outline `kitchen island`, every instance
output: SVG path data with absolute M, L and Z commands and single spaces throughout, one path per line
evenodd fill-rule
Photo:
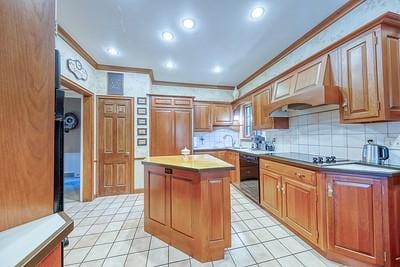
M 229 173 L 235 166 L 209 155 L 193 155 L 186 159 L 181 156 L 170 156 L 148 157 L 143 161 L 145 173 L 144 195 L 145 199 L 144 222 L 145 231 L 186 253 L 201 262 L 205 262 L 224 258 L 224 249 L 231 246 L 230 185 Z

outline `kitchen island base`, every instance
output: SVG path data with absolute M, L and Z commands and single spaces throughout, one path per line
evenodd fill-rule
M 198 171 L 144 163 L 145 167 L 145 201 L 144 228 L 146 232 L 162 240 L 172 246 L 184 252 L 200 262 L 207 262 L 224 258 L 224 250 L 231 246 L 230 181 L 228 169 L 216 170 L 204 170 Z

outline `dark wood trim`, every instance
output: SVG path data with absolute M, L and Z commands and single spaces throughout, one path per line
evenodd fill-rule
M 235 106 L 239 103 L 243 102 L 243 99 L 247 99 L 249 97 L 253 94 L 262 90 L 269 86 L 274 82 L 280 79 L 294 71 L 299 68 L 315 60 L 319 57 L 332 51 L 338 47 L 354 38 L 363 33 L 381 24 L 389 25 L 391 26 L 400 27 L 400 15 L 392 12 L 387 12 L 382 15 L 378 17 L 370 22 L 364 25 L 342 38 L 335 42 L 312 55 L 306 59 L 298 63 L 287 70 L 283 72 L 271 79 L 265 82 L 236 99 L 231 103 Z
M 134 160 L 143 160 L 147 157 L 136 157 L 138 158 L 134 158 Z
M 61 76 L 61 85 L 83 96 L 82 98 L 83 106 L 83 121 L 82 136 L 83 140 L 82 163 L 83 178 L 82 189 L 82 201 L 92 201 L 94 198 L 93 190 L 94 176 L 94 164 L 93 160 L 94 154 L 94 94 L 85 88 L 64 76 Z
M 61 75 L 61 85 L 64 87 L 84 96 L 93 96 L 94 94 L 94 93 L 85 88 L 68 78 L 63 75 Z
M 150 78 L 153 74 L 153 73 L 152 69 L 143 68 L 131 67 L 121 66 L 113 65 L 97 64 L 97 65 L 96 69 L 99 70 L 117 72 L 138 73 L 142 74 L 146 74 L 150 75 Z
M 258 76 L 263 72 L 295 50 L 305 43 L 337 21 L 359 5 L 367 0 L 351 0 L 346 3 L 325 19 L 320 23 L 305 34 L 276 56 L 265 64 L 260 68 L 248 77 L 237 86 L 239 90 L 249 82 Z
M 192 88 L 202 88 L 211 89 L 230 90 L 234 90 L 235 87 L 234 86 L 226 85 L 217 85 L 207 84 L 187 83 L 179 82 L 161 81 L 153 80 L 153 85 L 173 86 L 185 87 Z
M 21 262 L 16 265 L 18 266 L 35 266 L 51 252 L 57 245 L 61 243 L 68 234 L 71 233 L 74 227 L 74 223 L 72 219 L 67 215 L 63 212 L 58 213 L 66 222 L 54 233 L 48 238 L 44 241 L 33 251 L 24 258 Z
M 73 38 L 70 34 L 66 32 L 64 28 L 58 24 L 57 27 L 57 34 L 82 57 L 94 68 L 98 67 L 97 66 L 97 62 L 80 46 Z

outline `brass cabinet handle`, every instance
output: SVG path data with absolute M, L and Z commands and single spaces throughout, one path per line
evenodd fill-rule
M 299 177 L 297 178 L 301 178 L 305 176 L 304 174 L 298 173 L 296 171 L 295 175 Z
M 276 187 L 279 192 L 280 189 L 280 183 L 278 183 Z
M 327 193 L 328 197 L 333 197 L 333 191 L 334 193 L 332 185 L 329 183 L 327 187 Z

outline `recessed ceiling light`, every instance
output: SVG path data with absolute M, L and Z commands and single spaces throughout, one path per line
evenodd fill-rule
M 184 19 L 182 22 L 183 26 L 188 29 L 193 29 L 195 25 L 195 23 L 193 19 L 191 19 L 187 18 L 189 19 Z
M 166 41 L 170 41 L 174 39 L 174 35 L 170 32 L 166 31 L 162 33 L 162 38 Z
M 112 55 L 113 56 L 119 55 L 118 54 L 118 52 L 115 48 L 111 47 L 106 50 L 108 54 Z
M 218 73 L 222 72 L 222 68 L 220 66 L 216 66 L 213 68 L 213 71 L 214 73 Z
M 262 17 L 265 11 L 263 7 L 256 7 L 252 10 L 251 15 L 251 16 L 253 19 L 257 19 L 261 17 L 261 15 Z
M 174 69 L 176 65 L 175 64 L 173 61 L 167 61 L 165 65 L 168 69 Z

